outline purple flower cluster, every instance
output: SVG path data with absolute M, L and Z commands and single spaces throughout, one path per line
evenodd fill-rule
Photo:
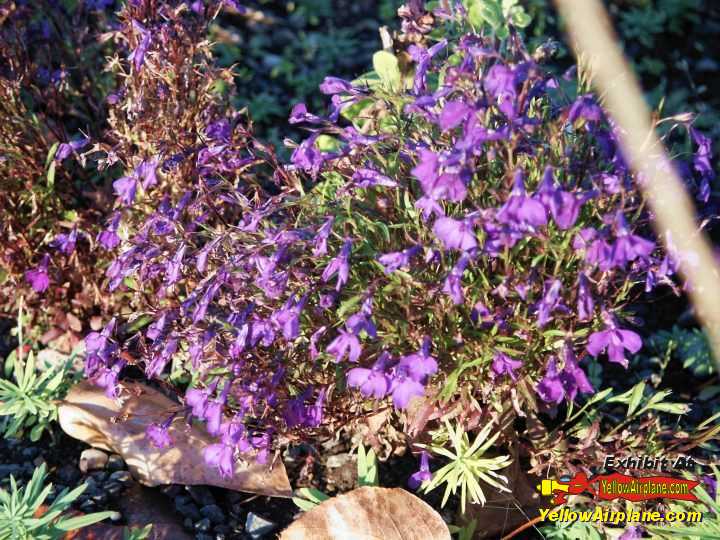
M 269 148 L 253 139 L 244 121 L 207 89 L 224 76 L 198 52 L 177 84 L 191 84 L 206 102 L 186 102 L 180 120 L 164 105 L 168 95 L 185 95 L 144 64 L 173 66 L 183 41 L 207 11 L 154 13 L 130 2 L 125 11 L 127 42 L 134 46 L 126 69 L 128 82 L 111 105 L 117 134 L 145 128 L 153 135 L 118 141 L 109 159 L 121 159 L 128 171 L 115 181 L 116 209 L 98 241 L 115 256 L 106 273 L 110 291 L 133 290 L 137 311 L 147 317 L 88 336 L 88 375 L 115 394 L 125 350 L 140 358 L 147 377 L 163 379 L 180 372 L 193 381 L 184 396 L 185 415 L 200 420 L 218 441 L 204 450 L 206 462 L 228 476 L 238 455 L 249 451 L 266 460 L 276 433 L 320 428 L 334 411 L 346 415 L 353 398 L 390 399 L 397 409 L 406 409 L 414 398 L 428 398 L 449 387 L 452 399 L 461 393 L 483 400 L 503 400 L 512 387 L 525 381 L 549 406 L 593 390 L 580 364 L 585 353 L 627 365 L 627 356 L 641 347 L 640 335 L 619 325 L 634 285 L 651 288 L 670 281 L 674 266 L 652 240 L 641 199 L 618 148 L 615 131 L 591 95 L 566 101 L 555 79 L 515 41 L 498 51 L 492 41 L 473 34 L 429 47 L 413 43 L 414 76 L 392 100 L 385 89 L 328 77 L 320 90 L 332 98 L 328 116 L 311 114 L 303 104 L 293 107 L 290 123 L 309 125 L 310 136 L 294 148 L 291 165 L 281 166 Z M 147 434 L 159 448 L 171 444 L 165 424 L 151 426 Z M 426 457 L 417 482 L 429 478 Z

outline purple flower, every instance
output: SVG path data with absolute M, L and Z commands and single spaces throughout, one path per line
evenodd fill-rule
M 139 34 L 137 46 L 131 53 L 128 59 L 132 62 L 136 71 L 139 71 L 143 65 L 145 56 L 150 47 L 152 36 L 150 32 L 141 24 L 137 21 L 133 19 L 132 24 L 134 28 Z
M 397 183 L 379 172 L 369 168 L 360 168 L 351 176 L 355 186 L 361 188 L 366 188 L 378 186 L 393 187 L 397 187 Z
M 166 422 L 161 425 L 154 423 L 150 424 L 146 429 L 146 435 L 154 446 L 160 449 L 169 447 L 174 444 L 168 432 L 168 430 L 170 423 Z
M 61 162 L 68 157 L 73 153 L 85 147 L 90 142 L 88 138 L 84 137 L 81 137 L 67 143 L 63 143 L 59 144 L 54 157 L 55 161 Z
M 39 265 L 33 269 L 29 270 L 25 272 L 25 279 L 30 284 L 34 291 L 41 293 L 48 289 L 50 282 L 47 270 L 50 258 L 48 254 L 45 254 Z
M 421 251 L 421 247 L 416 245 L 402 251 L 385 254 L 378 257 L 378 260 L 383 267 L 386 274 L 390 274 L 401 268 L 410 266 L 410 259 Z
M 330 235 L 335 218 L 333 217 L 328 217 L 319 229 L 313 241 L 314 245 L 312 254 L 319 258 L 327 253 L 327 240 Z
M 702 476 L 702 480 L 705 485 L 706 490 L 709 496 L 714 500 L 717 495 L 717 481 L 715 477 L 707 475 Z
M 622 535 L 618 536 L 618 540 L 639 540 L 643 538 L 643 528 L 638 525 L 636 526 L 630 526 L 626 528 Z
M 229 478 L 232 477 L 234 470 L 234 447 L 222 443 L 218 443 L 207 446 L 203 451 L 203 457 L 206 464 L 217 468 L 221 476 L 225 478 Z
M 142 182 L 143 189 L 146 190 L 157 183 L 157 171 L 158 161 L 154 159 L 150 160 L 143 160 L 134 171 L 134 176 Z
M 588 278 L 585 273 L 580 273 L 578 279 L 577 310 L 578 316 L 578 320 L 583 322 L 593 319 L 595 303 L 591 292 Z
M 602 121 L 603 117 L 603 112 L 601 108 L 597 103 L 594 97 L 590 93 L 577 98 L 571 107 L 568 113 L 568 121 L 571 123 L 575 123 L 578 119 L 582 119 L 589 123 L 598 123 Z
M 485 76 L 484 81 L 484 87 L 489 94 L 494 97 L 499 109 L 510 119 L 514 119 L 516 115 L 515 104 L 517 94 L 515 82 L 516 76 L 512 69 L 500 63 L 496 63 L 490 69 Z
M 505 204 L 501 207 L 497 214 L 497 219 L 502 223 L 506 223 L 511 225 L 520 224 L 533 228 L 541 227 L 547 223 L 547 214 L 545 208 L 541 202 L 533 198 L 526 195 L 522 170 L 517 170 L 515 174 L 514 185 L 509 198 Z
M 185 401 L 185 405 L 191 407 L 192 411 L 192 415 L 198 418 L 205 418 L 205 410 L 208 405 L 208 401 L 210 393 L 208 390 L 202 390 L 195 388 L 191 388 L 186 391 L 184 399 Z
M 538 191 L 540 199 L 548 210 L 549 209 L 556 223 L 561 230 L 566 230 L 572 228 L 575 224 L 578 218 L 582 206 L 586 201 L 586 197 L 581 197 L 563 190 L 555 186 L 553 180 L 553 171 L 551 167 L 547 167 L 545 172 L 543 181 Z
M 433 231 L 438 239 L 443 243 L 446 249 L 457 249 L 463 251 L 467 251 L 477 247 L 477 242 L 473 227 L 472 221 L 468 220 L 459 221 L 451 218 L 444 217 L 437 220 L 433 227 Z
M 642 339 L 638 334 L 629 330 L 620 329 L 614 326 L 609 326 L 606 330 L 592 333 L 589 337 L 587 350 L 592 356 L 596 357 L 601 353 L 606 350 L 610 361 L 621 365 L 627 368 L 628 364 L 628 360 L 625 356 L 625 349 L 632 354 L 637 353 L 642 346 Z
M 349 257 L 352 250 L 352 242 L 350 239 L 346 239 L 341 250 L 339 255 L 332 259 L 325 269 L 322 275 L 323 282 L 327 282 L 331 277 L 337 273 L 338 277 L 336 289 L 338 292 L 348 280 L 349 276 Z
M 319 124 L 325 122 L 322 118 L 308 112 L 306 104 L 302 103 L 298 103 L 292 108 L 291 113 L 289 119 L 289 124 L 295 124 L 305 122 Z
M 420 466 L 418 471 L 411 475 L 408 481 L 408 486 L 412 489 L 416 490 L 425 482 L 430 481 L 432 477 L 429 466 L 429 455 L 426 451 L 422 451 L 420 457 Z
M 447 46 L 447 40 L 443 39 L 428 49 L 414 44 L 409 47 L 408 51 L 412 59 L 416 62 L 416 66 L 413 87 L 413 91 L 417 96 L 426 90 L 427 82 L 427 73 L 431 65 L 432 59 Z
M 693 140 L 698 146 L 698 151 L 694 154 L 693 163 L 694 169 L 705 179 L 712 179 L 715 175 L 712 165 L 712 143 L 711 139 L 705 136 L 697 130 L 693 128 L 690 128 L 690 133 Z
M 97 238 L 98 242 L 107 250 L 112 250 L 120 244 L 121 240 L 117 233 L 118 227 L 122 216 L 119 212 L 115 212 L 111 218 L 107 228 L 100 232 Z
M 438 369 L 438 364 L 436 359 L 430 355 L 431 339 L 425 335 L 420 351 L 401 358 L 397 366 L 397 370 L 415 381 L 423 384 L 427 381 L 428 377 L 436 373 Z
M 349 360 L 352 362 L 357 362 L 362 351 L 362 347 L 359 340 L 356 335 L 344 329 L 339 329 L 339 334 L 329 345 L 326 350 L 327 352 L 335 357 L 335 362 L 339 362 L 347 355 Z
M 462 287 L 462 280 L 463 274 L 471 258 L 464 252 L 446 278 L 442 290 L 451 297 L 452 300 L 455 305 L 460 305 L 464 303 L 465 299 Z
M 391 356 L 387 353 L 383 353 L 373 365 L 371 369 L 363 368 L 352 368 L 347 373 L 347 386 L 354 388 L 358 388 L 361 394 L 367 398 L 372 397 L 379 399 L 384 398 L 389 392 L 392 381 L 385 371 L 387 364 Z
M 587 393 L 593 392 L 593 388 L 582 369 L 578 364 L 570 345 L 566 345 L 563 350 L 564 364 L 562 371 L 558 369 L 556 358 L 551 359 L 547 367 L 545 375 L 536 388 L 538 394 L 546 403 L 560 403 L 563 399 L 574 400 L 578 392 Z
M 438 125 L 443 131 L 447 131 L 456 127 L 466 120 L 469 115 L 473 112 L 473 109 L 463 102 L 459 100 L 455 100 L 446 103 L 440 116 Z
M 123 176 L 113 182 L 113 188 L 115 192 L 119 197 L 123 204 L 130 205 L 134 202 L 137 188 L 137 179 L 133 176 Z
M 502 352 L 496 352 L 493 359 L 492 366 L 492 370 L 497 376 L 508 375 L 514 381 L 518 380 L 515 371 L 522 366 L 522 362 L 514 359 Z
M 182 275 L 181 273 L 184 256 L 187 246 L 183 244 L 173 257 L 173 259 L 167 262 L 165 266 L 165 280 L 164 282 L 165 286 L 170 286 L 177 282 L 181 279 Z
M 406 409 L 413 397 L 421 397 L 425 395 L 425 386 L 409 377 L 399 376 L 393 380 L 390 391 L 392 392 L 393 405 L 398 409 Z
M 437 201 L 429 197 L 425 196 L 417 200 L 415 204 L 415 207 L 421 210 L 422 214 L 423 221 L 427 221 L 432 215 L 439 217 L 441 217 L 445 215 L 443 210 Z
M 321 92 L 326 95 L 331 95 L 343 93 L 351 93 L 356 90 L 350 82 L 336 77 L 327 76 L 319 86 Z
M 223 418 L 224 403 L 224 399 L 219 398 L 208 403 L 205 407 L 203 412 L 203 416 L 207 422 L 206 427 L 208 432 L 212 435 L 217 435 L 220 433 L 220 429 Z
M 281 330 L 286 341 L 290 342 L 295 340 L 299 335 L 299 318 L 306 301 L 305 297 L 296 302 L 292 295 L 285 303 L 282 308 L 273 313 L 271 320 Z
M 543 328 L 552 318 L 551 314 L 560 304 L 560 291 L 562 287 L 562 282 L 556 279 L 549 282 L 549 287 L 546 282 L 545 288 L 545 292 L 541 300 L 538 305 L 538 324 L 539 328 Z

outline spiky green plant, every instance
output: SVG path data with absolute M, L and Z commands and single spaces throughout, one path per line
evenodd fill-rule
M 511 462 L 510 456 L 483 457 L 486 451 L 493 445 L 500 435 L 499 431 L 490 436 L 494 424 L 487 424 L 477 435 L 472 444 L 468 434 L 459 422 L 454 428 L 447 419 L 443 428 L 433 433 L 433 442 L 428 445 L 416 445 L 419 447 L 427 449 L 436 455 L 446 457 L 450 461 L 433 474 L 432 478 L 421 487 L 426 493 L 435 489 L 444 483 L 446 486 L 441 505 L 445 506 L 451 494 L 455 495 L 460 489 L 461 509 L 464 514 L 468 496 L 472 503 L 484 505 L 487 500 L 478 479 L 503 492 L 509 492 L 507 477 L 495 472 L 507 468 Z
M 35 470 L 31 479 L 26 486 L 19 488 L 14 477 L 10 476 L 10 490 L 0 489 L 0 540 L 52 540 L 60 538 L 68 531 L 79 529 L 101 521 L 114 515 L 114 512 L 107 511 L 71 517 L 65 514 L 70 506 L 85 490 L 88 485 L 84 484 L 70 491 L 66 488 L 59 494 L 42 515 L 35 517 L 52 490 L 52 484 L 45 484 L 46 474 L 46 467 L 44 463 Z

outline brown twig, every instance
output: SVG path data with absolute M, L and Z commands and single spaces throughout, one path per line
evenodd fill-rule
M 501 540 L 507 540 L 512 538 L 531 527 L 533 527 L 542 520 L 542 516 L 538 516 L 523 524 L 517 528 L 507 535 L 503 536 Z

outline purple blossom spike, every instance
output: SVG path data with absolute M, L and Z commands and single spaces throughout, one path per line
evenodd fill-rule
M 469 219 L 460 221 L 450 218 L 443 217 L 437 220 L 433 227 L 433 231 L 437 237 L 443 244 L 446 249 L 455 249 L 463 251 L 467 251 L 477 247 L 477 242 L 472 223 Z
M 590 284 L 586 274 L 580 272 L 578 279 L 577 309 L 578 319 L 582 322 L 588 321 L 592 319 L 594 315 L 594 311 L 595 303 L 590 288 Z
M 361 188 L 366 188 L 378 186 L 393 187 L 397 187 L 397 183 L 388 177 L 370 168 L 360 168 L 351 176 L 355 186 Z
M 362 351 L 362 347 L 358 338 L 356 335 L 343 329 L 339 329 L 339 334 L 329 345 L 326 350 L 327 352 L 335 357 L 335 362 L 341 362 L 346 355 L 351 362 L 357 362 Z
M 401 358 L 397 366 L 397 370 L 402 372 L 413 380 L 424 384 L 430 376 L 436 373 L 438 369 L 438 364 L 436 359 L 430 355 L 430 351 L 431 341 L 429 337 L 425 335 L 420 351 Z
M 168 432 L 171 423 L 174 416 L 171 416 L 170 419 L 162 424 L 152 423 L 146 429 L 146 435 L 153 445 L 157 448 L 162 449 L 172 446 L 174 443 Z
M 496 352 L 493 359 L 492 366 L 492 370 L 497 376 L 508 375 L 513 381 L 517 380 L 516 370 L 522 366 L 522 362 L 514 359 L 502 352 Z
M 537 387 L 538 394 L 545 402 L 559 404 L 564 398 L 574 402 L 578 392 L 587 393 L 593 392 L 593 388 L 588 380 L 586 375 L 578 363 L 571 346 L 566 344 L 563 348 L 564 365 L 560 371 L 555 358 L 551 359 L 548 364 L 545 376 L 540 382 Z
M 362 395 L 369 398 L 381 399 L 385 397 L 389 392 L 392 380 L 385 372 L 387 364 L 390 360 L 390 355 L 384 352 L 373 365 L 371 369 L 363 368 L 356 368 L 350 369 L 347 373 L 347 383 L 349 387 L 358 388 Z
M 552 318 L 551 314 L 560 304 L 560 293 L 562 286 L 562 282 L 556 279 L 549 282 L 549 286 L 546 282 L 544 295 L 538 305 L 538 327 L 543 328 Z
M 379 256 L 378 260 L 383 266 L 386 274 L 390 274 L 401 268 L 409 267 L 410 263 L 410 260 L 416 255 L 421 252 L 422 248 L 416 245 L 402 251 L 389 253 Z
M 218 443 L 207 446 L 203 451 L 203 457 L 206 464 L 217 468 L 221 476 L 228 478 L 232 477 L 234 470 L 234 449 L 232 446 L 222 443 Z
M 112 250 L 120 244 L 121 240 L 117 233 L 120 221 L 122 216 L 120 212 L 115 212 L 111 217 L 108 226 L 100 232 L 97 238 L 98 242 L 107 250 Z
M 411 475 L 408 481 L 408 486 L 412 489 L 416 490 L 425 482 L 431 481 L 432 477 L 429 466 L 429 455 L 426 451 L 422 451 L 420 457 L 420 465 L 419 470 Z
M 132 204 L 135 199 L 137 187 L 137 179 L 133 176 L 123 176 L 113 182 L 113 187 L 115 192 L 118 196 L 123 204 L 127 206 Z
M 621 365 L 627 368 L 629 362 L 625 355 L 626 350 L 633 354 L 637 353 L 642 346 L 642 339 L 638 334 L 629 330 L 624 330 L 610 325 L 606 330 L 595 332 L 589 336 L 587 348 L 588 353 L 595 357 L 599 356 L 602 352 L 607 350 L 608 356 L 610 361 Z
M 33 269 L 26 271 L 25 276 L 26 281 L 30 284 L 34 291 L 41 293 L 48 289 L 50 282 L 48 272 L 48 267 L 50 258 L 48 254 L 45 254 L 39 265 Z
M 497 217 L 500 222 L 512 225 L 517 224 L 521 224 L 534 228 L 542 226 L 547 223 L 547 213 L 544 206 L 540 201 L 526 195 L 524 184 L 524 174 L 520 169 L 515 172 L 514 185 L 509 198 L 497 213 Z
M 350 239 L 346 239 L 338 256 L 331 260 L 325 269 L 322 275 L 323 282 L 326 282 L 337 273 L 338 279 L 337 278 L 336 290 L 339 291 L 344 285 L 348 281 L 350 268 L 349 263 L 349 259 L 352 249 L 352 242 Z

